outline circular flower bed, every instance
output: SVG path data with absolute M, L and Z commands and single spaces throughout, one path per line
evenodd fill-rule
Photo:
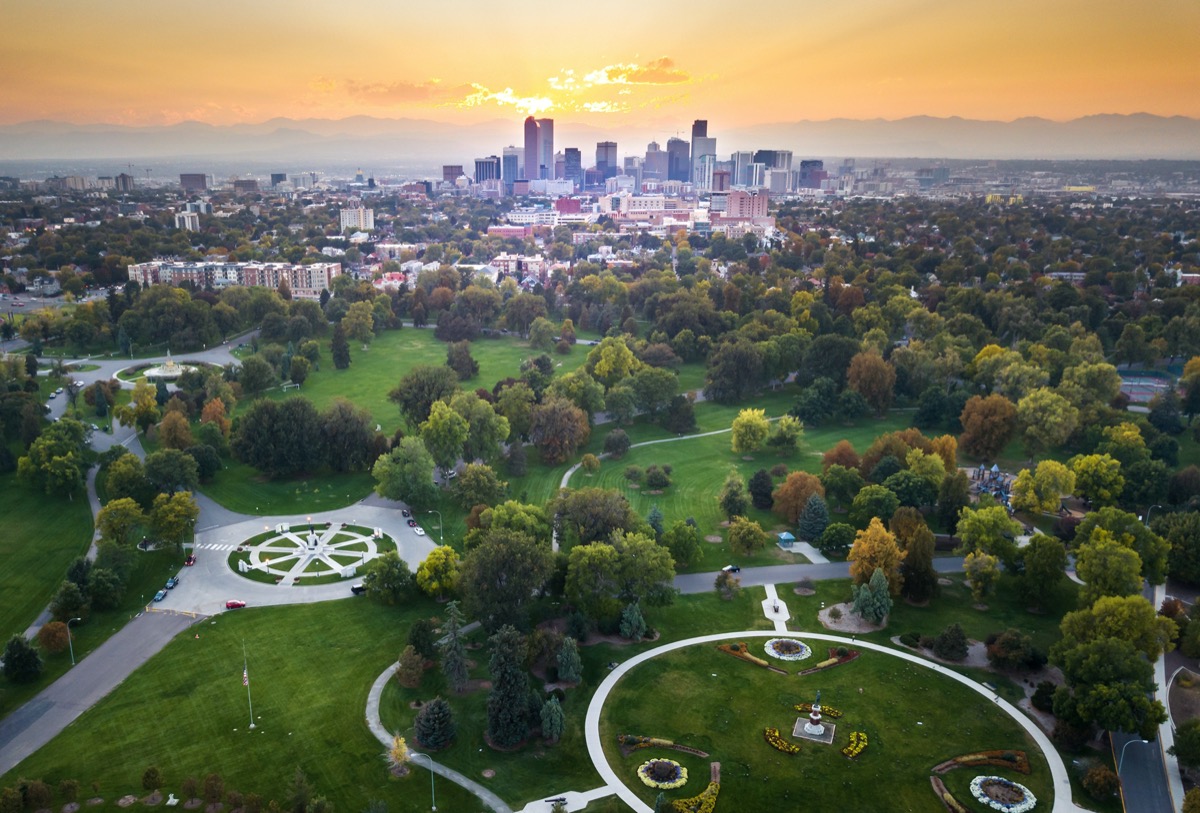
M 996 776 L 976 776 L 969 785 L 973 796 L 978 802 L 1003 813 L 1026 813 L 1036 806 L 1037 800 L 1030 790 L 1021 784 Z
M 639 766 L 636 773 L 644 784 L 650 787 L 664 790 L 682 787 L 687 782 L 687 770 L 677 762 L 667 759 L 652 759 Z
M 809 658 L 813 652 L 808 646 L 798 640 L 787 638 L 777 638 L 766 641 L 765 650 L 767 654 L 777 659 L 787 661 L 799 661 Z

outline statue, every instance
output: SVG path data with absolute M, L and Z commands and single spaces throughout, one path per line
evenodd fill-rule
M 814 737 L 823 737 L 825 734 L 825 728 L 822 722 L 820 699 L 821 693 L 819 688 L 816 693 L 816 697 L 815 701 L 812 705 L 808 722 L 804 724 L 804 731 L 808 734 Z

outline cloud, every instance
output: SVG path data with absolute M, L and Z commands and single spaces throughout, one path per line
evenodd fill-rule
M 584 82 L 593 85 L 667 85 L 688 83 L 693 79 L 687 72 L 677 68 L 671 58 L 665 56 L 643 65 L 632 63 L 619 63 L 607 66 L 584 75 Z
M 477 84 L 472 84 L 473 92 L 453 104 L 463 108 L 480 106 L 490 102 L 503 106 L 510 106 L 515 107 L 528 115 L 536 115 L 555 108 L 555 102 L 547 96 L 518 96 L 510 87 L 500 91 L 493 91 L 484 86 Z

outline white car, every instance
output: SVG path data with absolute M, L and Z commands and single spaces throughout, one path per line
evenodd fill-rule
M 424 536 L 427 534 L 422 527 L 418 526 L 413 528 L 415 533 L 419 536 Z

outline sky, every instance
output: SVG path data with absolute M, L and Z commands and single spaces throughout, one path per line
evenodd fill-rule
M 8 37 L 0 55 L 0 125 L 45 119 L 82 124 L 158 125 L 193 120 L 213 124 L 256 123 L 275 118 L 339 118 L 358 115 L 471 123 L 533 114 L 602 127 L 629 126 L 681 129 L 695 118 L 738 125 L 837 118 L 899 118 L 917 115 L 1003 120 L 1032 116 L 1063 120 L 1104 113 L 1200 116 L 1200 4 L 1193 0 L 805 0 L 689 0 L 671 3 L 624 0 L 584 3 L 549 0 L 201 0 L 189 3 L 138 0 L 36 0 L 6 9 Z

